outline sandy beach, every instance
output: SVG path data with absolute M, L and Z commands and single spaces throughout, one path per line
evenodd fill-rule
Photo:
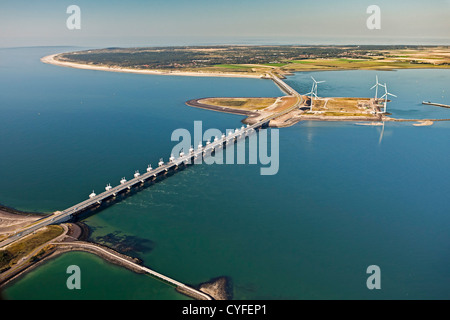
M 53 54 L 44 57 L 40 60 L 44 63 L 73 68 L 90 70 L 105 71 L 115 72 L 132 73 L 141 74 L 160 75 L 183 76 L 206 77 L 221 77 L 244 78 L 254 78 L 259 79 L 262 77 L 258 75 L 227 73 L 220 73 L 198 72 L 169 71 L 147 70 L 143 70 L 124 68 L 101 66 L 87 65 L 70 62 L 58 61 L 55 57 L 62 53 L 57 54 Z

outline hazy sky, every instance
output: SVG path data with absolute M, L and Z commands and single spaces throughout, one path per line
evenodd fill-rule
M 99 47 L 110 46 L 125 46 L 234 43 L 329 44 L 370 44 L 374 43 L 389 44 L 450 44 L 450 0 L 409 1 L 361 0 L 340 1 L 322 0 L 315 1 L 291 0 L 192 0 L 188 1 L 172 0 L 130 0 L 126 1 L 110 0 L 0 0 L 0 47 L 50 45 L 70 45 Z M 69 30 L 66 26 L 66 21 L 69 16 L 66 12 L 68 5 L 78 5 L 81 10 L 81 30 Z M 378 5 L 381 10 L 381 30 L 369 30 L 366 26 L 366 21 L 369 16 L 366 12 L 368 5 Z

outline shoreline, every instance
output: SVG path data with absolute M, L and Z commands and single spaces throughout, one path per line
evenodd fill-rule
M 118 72 L 129 73 L 155 75 L 182 76 L 205 77 L 215 77 L 238 78 L 245 78 L 262 79 L 262 76 L 260 75 L 224 73 L 203 72 L 183 71 L 170 71 L 154 70 L 134 69 L 117 67 L 97 66 L 78 63 L 61 61 L 54 58 L 62 53 L 59 53 L 46 56 L 41 58 L 40 61 L 44 63 L 49 64 L 65 67 L 80 69 L 100 71 Z
M 217 277 L 209 280 L 209 281 L 199 284 L 201 285 L 196 286 L 197 290 L 204 292 L 212 297 L 216 300 L 233 300 L 233 287 L 231 278 L 226 276 L 220 276 L 222 277 Z
M 120 252 L 110 247 L 89 240 L 91 230 L 89 226 L 81 221 L 74 223 L 64 223 L 60 225 L 64 230 L 63 233 L 52 239 L 40 246 L 33 249 L 32 253 L 24 257 L 23 263 L 11 267 L 0 273 L 0 290 L 12 285 L 30 272 L 65 253 L 72 252 L 84 252 L 92 254 L 107 262 L 124 268 L 138 274 L 144 274 L 162 282 L 166 283 L 176 291 L 180 293 L 196 300 L 219 300 L 228 299 L 230 287 L 224 282 L 223 277 L 217 278 L 217 281 L 210 282 L 205 291 L 202 286 L 204 283 L 197 286 L 189 286 L 174 280 L 144 266 L 142 260 Z
M 296 109 L 283 116 L 281 120 L 272 120 L 269 124 L 270 127 L 277 128 L 288 127 L 296 124 L 302 121 L 323 121 L 327 122 L 331 121 L 338 122 L 340 121 L 345 122 L 364 122 L 366 123 L 357 125 L 380 125 L 384 122 L 418 122 L 413 126 L 428 126 L 433 125 L 434 122 L 439 122 L 450 121 L 450 118 L 436 119 L 399 119 L 381 115 L 381 116 L 376 115 L 358 116 L 327 116 L 310 114 L 298 113 Z M 208 98 L 200 98 L 196 99 L 192 99 L 185 102 L 185 104 L 191 107 L 213 111 L 246 116 L 241 122 L 245 124 L 252 124 L 256 118 L 261 117 L 261 113 L 257 111 L 243 110 L 213 105 L 210 105 L 199 102 L 200 101 Z M 290 113 L 296 113 L 287 119 L 283 119 Z
M 256 74 L 234 73 L 219 72 L 197 71 L 182 71 L 178 70 L 170 71 L 165 70 L 137 69 L 127 68 L 115 66 L 93 65 L 82 63 L 63 61 L 56 59 L 57 56 L 63 54 L 72 52 L 62 52 L 45 56 L 40 59 L 41 62 L 54 65 L 79 69 L 127 73 L 156 75 L 183 76 L 200 77 L 215 77 L 238 78 L 243 78 L 264 79 L 266 74 Z M 394 71 L 404 69 L 449 69 L 449 67 L 445 65 L 441 66 L 427 66 L 414 65 L 410 66 L 390 66 L 368 67 L 360 67 L 356 68 L 352 67 L 339 67 L 331 69 L 326 67 L 320 68 L 316 68 L 312 70 L 281 69 L 277 70 L 279 77 L 283 79 L 298 72 L 304 72 L 339 71 L 363 70 L 386 71 Z
M 0 204 L 0 213 L 5 213 L 18 215 L 23 216 L 30 216 L 43 217 L 48 215 L 47 213 L 37 212 L 33 212 L 23 211 L 10 207 Z

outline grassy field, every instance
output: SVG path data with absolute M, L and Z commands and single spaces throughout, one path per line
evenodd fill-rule
M 263 76 L 269 71 L 282 73 L 300 71 L 333 70 L 374 69 L 388 70 L 410 68 L 450 68 L 450 47 L 444 46 L 425 47 L 421 46 L 296 46 L 232 46 L 171 47 L 147 48 L 114 48 L 90 50 L 61 54 L 56 58 L 65 61 L 102 66 L 114 66 L 135 69 L 169 71 L 205 72 L 218 73 L 235 73 Z
M 26 256 L 38 247 L 55 238 L 63 233 L 63 227 L 55 225 L 51 225 L 38 230 L 35 234 L 34 234 L 14 243 L 9 246 L 4 250 L 0 250 L 0 271 L 4 270 L 10 267 L 18 262 L 21 258 Z
M 296 60 L 297 59 L 284 60 L 278 63 L 265 63 L 257 65 L 246 64 L 244 65 L 234 65 L 220 64 L 215 66 L 219 72 L 225 72 L 231 70 L 242 72 L 250 72 L 262 74 L 268 71 L 263 66 L 272 67 L 273 72 L 280 72 L 289 71 L 293 72 L 300 71 L 349 70 L 366 69 L 386 70 L 412 68 L 450 68 L 450 50 L 445 47 L 396 50 L 375 50 L 370 58 L 364 59 L 360 58 L 356 59 L 352 58 L 320 58 Z
M 327 70 L 371 69 L 392 69 L 415 68 L 430 68 L 443 67 L 428 63 L 414 63 L 407 61 L 398 61 L 376 60 L 359 60 L 337 59 L 320 59 L 316 60 L 311 60 L 293 61 L 289 64 L 281 68 L 285 70 L 296 71 Z
M 371 55 L 366 58 L 333 58 L 325 59 L 321 58 L 317 59 L 290 60 L 289 63 L 281 68 L 296 71 L 325 70 L 354 69 L 392 69 L 415 68 L 450 68 L 450 51 L 448 47 L 417 47 L 419 48 L 402 49 L 398 50 L 392 49 L 387 50 L 379 49 L 371 51 Z
M 203 99 L 198 102 L 210 105 L 246 110 L 260 110 L 266 108 L 276 102 L 276 98 L 206 98 L 208 99 Z
M 322 110 L 323 107 L 325 103 L 325 100 L 323 99 L 319 99 L 313 98 L 312 104 L 312 108 L 315 110 Z
M 262 65 L 273 67 L 281 67 L 286 65 L 289 63 L 266 63 Z
M 271 107 L 271 111 L 274 112 L 280 112 L 294 106 L 294 105 L 297 101 L 297 97 L 287 96 L 284 97 L 283 96 L 273 109 Z
M 277 113 L 290 108 L 298 101 L 297 97 L 291 96 L 285 96 L 277 98 L 208 98 L 199 100 L 199 102 L 209 105 L 224 107 L 235 109 L 253 111 L 263 110 L 263 108 L 265 112 Z
M 321 111 L 326 113 L 326 115 L 330 115 L 337 116 L 335 115 L 347 116 L 351 114 L 359 114 L 357 115 L 365 114 L 367 115 L 368 110 L 361 104 L 365 102 L 369 104 L 370 98 L 345 98 L 326 98 L 314 99 L 313 107 L 313 111 Z
M 364 100 L 369 101 L 369 99 L 355 98 L 333 98 L 328 100 L 328 102 L 326 106 L 330 111 L 337 110 L 341 111 L 344 110 L 348 112 L 358 111 L 361 110 L 358 106 L 358 101 L 360 101 Z
M 260 65 L 230 65 L 222 64 L 211 67 L 198 68 L 190 71 L 215 72 L 226 73 L 232 72 L 249 73 L 263 75 L 269 71 L 272 66 L 272 72 L 279 72 L 318 71 L 349 70 L 388 70 L 412 68 L 416 69 L 421 68 L 450 68 L 450 65 L 442 64 L 437 64 L 430 62 L 430 59 L 424 60 L 404 59 L 406 60 L 393 60 L 389 59 L 371 60 L 342 59 L 325 59 L 303 60 L 295 60 L 284 63 L 264 64 L 268 69 Z
M 264 109 L 273 113 L 282 111 L 291 107 L 297 102 L 297 98 L 292 96 L 283 96 L 285 97 L 273 98 L 207 98 L 199 100 L 199 102 L 209 105 L 224 107 L 243 110 L 255 111 Z M 315 112 L 324 112 L 321 114 L 336 116 L 366 115 L 371 112 L 362 105 L 364 102 L 369 103 L 370 99 L 368 98 L 356 98 L 338 97 L 336 98 L 324 98 L 314 99 L 314 102 L 312 110 Z

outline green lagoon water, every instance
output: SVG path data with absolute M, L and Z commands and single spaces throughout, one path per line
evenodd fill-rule
M 450 240 L 449 189 L 450 123 L 438 122 L 428 127 L 415 127 L 410 123 L 386 123 L 384 127 L 359 126 L 349 122 L 304 122 L 280 130 L 280 169 L 276 176 L 260 176 L 260 165 L 203 165 L 193 166 L 85 220 L 93 230 L 92 239 L 100 242 L 119 238 L 138 245 L 128 254 L 141 258 L 146 266 L 182 282 L 195 285 L 219 276 L 227 276 L 233 282 L 233 299 L 450 299 Z M 94 189 L 99 194 L 107 183 L 118 184 L 121 177 L 131 178 L 135 170 L 143 172 L 150 162 L 154 167 L 162 156 L 167 160 L 175 143 L 169 139 L 175 128 L 193 129 L 194 120 L 203 120 L 203 128 L 231 129 L 241 126 L 242 117 L 187 107 L 184 102 L 192 98 L 219 96 L 279 96 L 282 92 L 268 80 L 156 76 L 79 70 L 42 64 L 38 58 L 55 52 L 70 51 L 74 48 L 22 48 L 0 50 L 0 203 L 23 210 L 45 212 L 64 209 L 86 198 Z M 5 289 L 3 295 L 8 299 L 187 299 L 169 286 L 148 276 L 139 275 L 108 263 L 91 254 L 74 252 L 62 255 L 31 272 Z M 298 73 L 285 80 L 301 93 L 308 92 L 311 85 L 310 75 L 327 82 L 318 87 L 320 96 L 373 96 L 372 87 L 376 74 L 397 97 L 387 106 L 395 118 L 450 118 L 450 110 L 421 104 L 422 100 L 449 103 L 450 70 L 401 70 L 396 72 L 353 71 Z M 82 289 L 77 292 L 66 288 L 66 267 L 73 264 L 81 266 Z M 366 267 L 377 264 L 381 270 L 381 290 L 367 290 Z

